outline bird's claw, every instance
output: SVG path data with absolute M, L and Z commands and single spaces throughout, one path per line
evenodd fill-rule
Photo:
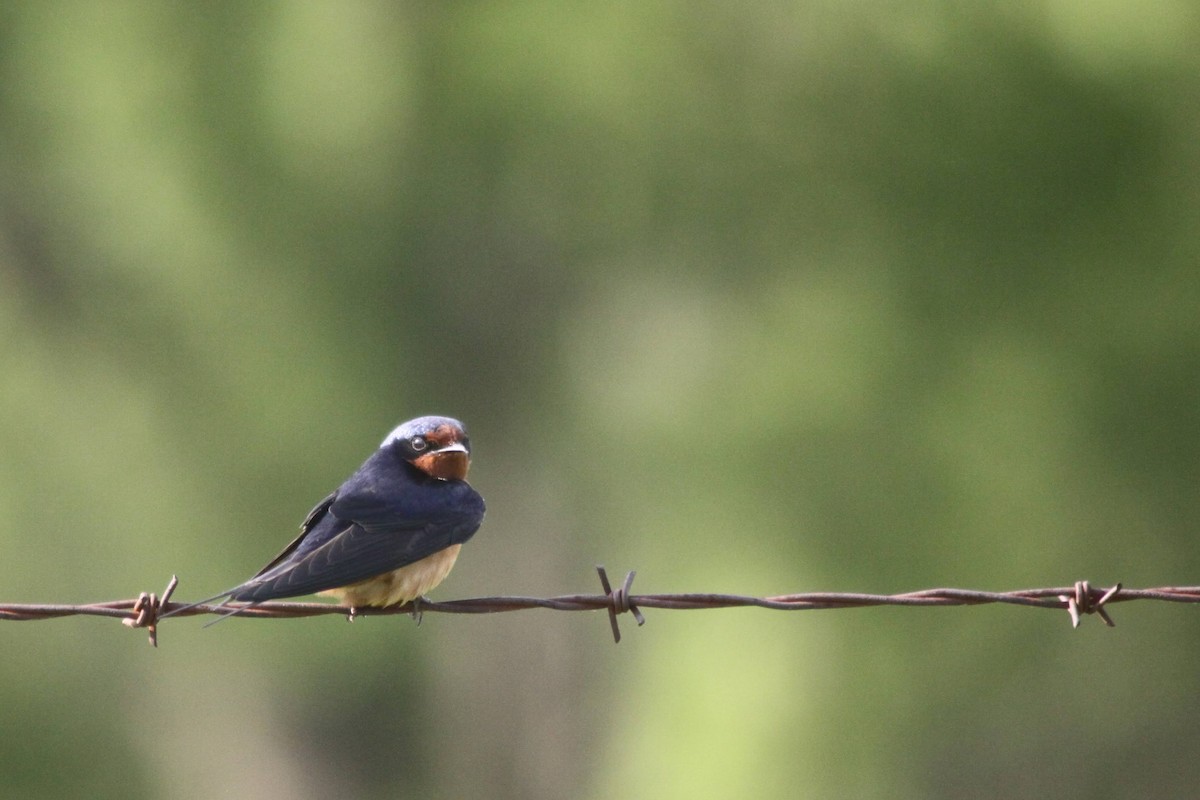
M 410 616 L 415 620 L 418 627 L 420 626 L 423 618 L 423 612 L 420 604 L 430 602 L 425 596 L 418 596 L 411 601 Z

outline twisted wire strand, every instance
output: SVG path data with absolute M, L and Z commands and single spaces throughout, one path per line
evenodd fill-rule
M 157 646 L 157 628 L 162 614 L 185 617 L 235 612 L 238 617 L 258 619 L 283 619 L 333 615 L 349 617 L 407 614 L 417 617 L 425 613 L 476 614 L 503 613 L 537 608 L 559 611 L 608 611 L 615 642 L 621 641 L 617 616 L 630 612 L 641 626 L 645 621 L 640 609 L 689 610 L 747 607 L 786 611 L 893 606 L 963 606 L 1003 604 L 1067 610 L 1075 627 L 1086 613 L 1099 615 L 1109 627 L 1114 624 L 1106 609 L 1110 604 L 1140 600 L 1200 604 L 1200 586 L 1127 589 L 1118 584 L 1108 588 L 1094 588 L 1085 580 L 1068 587 L 1036 588 L 997 592 L 952 588 L 935 588 L 891 595 L 839 592 L 812 592 L 763 597 L 710 593 L 632 594 L 631 587 L 635 572 L 629 572 L 621 586 L 614 590 L 603 567 L 597 567 L 603 594 L 578 594 L 549 597 L 493 596 L 438 602 L 423 600 L 385 608 L 351 608 L 323 603 L 272 601 L 240 609 L 237 604 L 206 604 L 189 608 L 169 600 L 178 582 L 174 575 L 161 596 L 144 592 L 134 599 L 78 605 L 46 604 L 0 604 L 0 620 L 31 621 L 83 615 L 118 618 L 128 627 L 148 629 L 151 644 Z

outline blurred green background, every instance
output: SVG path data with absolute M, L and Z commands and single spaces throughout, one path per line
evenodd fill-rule
M 1200 584 L 1200 9 L 1185 2 L 826 3 L 5 2 L 0 18 L 0 602 L 72 603 L 127 598 L 181 576 L 177 600 L 197 599 L 248 577 L 286 542 L 311 506 L 352 472 L 398 421 L 429 412 L 465 419 L 476 449 L 471 481 L 489 501 L 488 521 L 434 598 L 596 592 L 593 564 L 637 572 L 640 592 L 902 591 L 946 585 L 999 590 L 1089 581 L 1144 586 Z M 485 617 L 378 618 L 164 623 L 158 651 L 114 621 L 86 618 L 0 626 L 0 788 L 6 797 L 968 798 L 1191 796 L 1200 779 L 1200 616 L 1192 606 L 1138 603 L 1115 607 L 1112 631 L 1092 617 L 1072 633 L 1066 613 L 1014 608 L 649 612 L 614 648 L 604 615 L 531 612 Z

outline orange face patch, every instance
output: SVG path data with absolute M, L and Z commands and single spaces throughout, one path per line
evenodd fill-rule
M 441 480 L 462 480 L 466 477 L 469 466 L 469 455 L 465 452 L 456 450 L 445 452 L 429 452 L 413 460 L 414 465 L 431 476 Z M 428 438 L 432 439 L 432 435 Z

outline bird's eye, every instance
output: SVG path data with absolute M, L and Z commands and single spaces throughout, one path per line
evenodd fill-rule
M 428 444 L 425 438 L 420 436 L 415 436 L 410 441 L 411 448 L 416 452 L 421 452 L 427 448 Z

